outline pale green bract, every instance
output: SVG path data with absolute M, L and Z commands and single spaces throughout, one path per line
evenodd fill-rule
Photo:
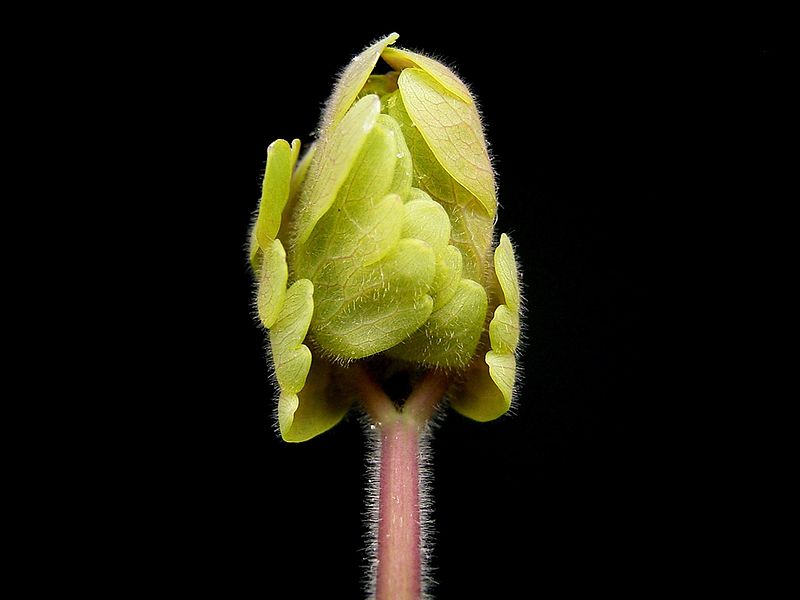
M 251 233 L 250 260 L 257 281 L 256 306 L 259 320 L 269 331 L 270 348 L 279 394 L 277 412 L 280 433 L 286 441 L 305 441 L 331 428 L 347 413 L 355 396 L 347 373 L 355 361 L 367 360 L 390 369 L 445 369 L 451 376 L 450 403 L 457 411 L 480 422 L 495 419 L 508 411 L 514 395 L 521 303 L 518 269 L 511 242 L 504 233 L 494 249 L 494 227 L 497 205 L 494 175 L 475 103 L 466 85 L 446 66 L 424 55 L 390 47 L 399 36 L 392 34 L 370 46 L 344 69 L 324 110 L 317 141 L 300 159 L 300 142 L 279 140 L 269 146 L 261 200 Z M 380 57 L 394 70 L 387 73 L 372 73 Z

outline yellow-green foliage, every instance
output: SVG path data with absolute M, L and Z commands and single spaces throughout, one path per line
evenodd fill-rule
M 300 142 L 275 141 L 269 148 L 261 202 L 251 237 L 251 261 L 258 283 L 256 303 L 260 320 L 269 330 L 275 377 L 279 386 L 278 423 L 286 441 L 305 441 L 338 423 L 350 405 L 333 381 L 350 362 L 382 353 L 396 360 L 453 371 L 459 392 L 451 399 L 454 408 L 470 418 L 486 422 L 507 412 L 513 395 L 520 327 L 520 295 L 516 262 L 510 241 L 504 233 L 493 253 L 493 227 L 497 205 L 494 176 L 477 110 L 469 90 L 451 70 L 429 57 L 390 47 L 399 36 L 392 34 L 364 50 L 343 72 L 326 107 L 316 143 L 298 163 Z M 372 74 L 380 56 L 394 69 L 387 74 Z

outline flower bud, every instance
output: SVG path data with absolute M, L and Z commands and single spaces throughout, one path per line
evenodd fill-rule
M 479 422 L 496 418 L 508 411 L 514 390 L 521 303 L 517 266 L 510 241 L 504 233 L 495 249 L 493 231 L 497 207 L 495 180 L 477 108 L 467 86 L 446 66 L 423 55 L 390 47 L 399 36 L 393 34 L 365 49 L 342 73 L 325 110 L 315 144 L 298 163 L 300 141 L 277 140 L 269 148 L 261 202 L 251 235 L 251 262 L 258 284 L 256 303 L 259 319 L 268 330 L 275 377 L 279 388 L 278 419 L 281 435 L 288 441 L 304 441 L 332 427 L 347 411 L 356 395 L 348 386 L 346 369 L 354 361 L 382 355 L 385 360 L 422 369 L 445 369 L 452 373 L 451 406 Z M 385 74 L 372 74 L 380 56 L 393 70 Z

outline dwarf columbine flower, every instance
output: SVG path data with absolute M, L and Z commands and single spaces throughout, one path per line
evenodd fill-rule
M 346 413 L 356 396 L 339 379 L 346 364 L 376 355 L 454 372 L 450 405 L 467 416 L 480 421 L 492 420 L 508 410 L 514 390 L 520 302 L 516 263 L 510 241 L 504 233 L 493 251 L 493 228 L 497 206 L 495 182 L 478 112 L 468 88 L 444 65 L 426 56 L 390 47 L 399 36 L 392 34 L 364 50 L 343 72 L 324 113 L 317 141 L 298 163 L 300 142 L 275 141 L 269 148 L 261 201 L 252 236 L 251 259 L 258 282 L 257 304 L 260 321 L 269 329 L 275 377 L 279 386 L 278 415 L 281 434 L 288 441 L 304 441 L 330 428 Z M 395 70 L 385 74 L 371 74 L 380 56 Z
M 521 305 L 517 266 L 511 242 L 505 234 L 494 237 L 497 203 L 494 175 L 477 108 L 469 90 L 451 70 L 429 57 L 392 47 L 398 35 L 394 33 L 365 49 L 343 71 L 327 104 L 315 142 L 300 159 L 300 142 L 275 141 L 269 148 L 260 207 L 251 233 L 251 262 L 258 284 L 256 303 L 260 322 L 268 329 L 275 379 L 280 390 L 277 411 L 280 432 L 284 440 L 300 443 L 336 425 L 359 397 L 382 436 L 382 454 L 381 497 L 406 497 L 398 511 L 408 510 L 405 527 L 419 527 L 416 474 L 418 467 L 398 470 L 396 462 L 418 456 L 418 438 L 443 395 L 454 409 L 477 421 L 493 420 L 509 410 L 514 392 Z M 386 519 L 381 503 L 381 531 L 387 529 L 377 581 L 378 597 L 419 597 L 419 557 L 397 540 L 419 540 L 419 529 L 390 529 L 405 520 Z M 381 385 L 400 374 L 414 391 L 406 398 L 388 398 Z M 372 74 L 380 57 L 393 69 L 387 73 Z

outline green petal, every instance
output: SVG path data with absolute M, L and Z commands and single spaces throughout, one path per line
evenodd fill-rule
M 412 185 L 413 177 L 413 169 L 412 156 L 406 144 L 400 125 L 391 117 L 385 114 L 381 114 L 378 118 L 378 125 L 387 131 L 393 137 L 395 144 L 395 155 L 396 160 L 394 176 L 388 192 L 396 194 L 405 201 L 409 193 Z
M 489 366 L 482 360 L 476 360 L 466 373 L 465 382 L 462 388 L 452 396 L 450 404 L 457 411 L 467 417 L 480 422 L 486 422 L 496 419 L 506 413 L 510 407 L 510 398 L 506 397 L 496 385 L 489 372 Z
M 503 233 L 500 238 L 500 242 L 495 252 L 494 262 L 496 274 L 505 298 L 504 302 L 514 311 L 518 311 L 520 306 L 520 293 L 518 277 L 518 271 L 513 248 L 507 235 Z
M 371 74 L 383 50 L 389 45 L 394 43 L 399 37 L 398 33 L 393 33 L 374 43 L 353 59 L 344 70 L 338 80 L 326 107 L 322 122 L 323 135 L 328 129 L 337 125 L 347 112 L 355 100 Z
M 434 297 L 434 310 L 439 309 L 451 299 L 455 293 L 459 283 L 462 279 L 463 265 L 463 260 L 461 252 L 455 246 L 447 245 L 436 257 L 436 275 L 432 284 L 432 294 Z
M 448 215 L 444 208 L 424 192 L 416 188 L 412 188 L 408 202 L 404 205 L 405 213 L 402 237 L 421 239 L 430 244 L 436 255 L 436 275 L 432 284 L 431 294 L 434 299 L 434 310 L 439 309 L 453 297 L 461 279 L 463 259 L 458 249 L 448 245 L 451 233 L 451 227 Z
M 277 320 L 269 332 L 276 378 L 283 394 L 296 394 L 303 389 L 311 363 L 311 353 L 303 343 L 314 311 L 313 285 L 309 280 L 303 279 L 294 283 L 287 292 Z
M 283 439 L 288 442 L 301 442 L 306 441 L 328 430 L 340 421 L 347 412 L 352 403 L 349 397 L 341 393 L 339 389 L 332 385 L 332 373 L 335 368 L 323 359 L 315 355 L 304 388 L 297 394 L 280 393 L 277 412 L 280 431 Z
M 434 201 L 423 192 L 417 190 L 414 195 L 414 199 L 410 199 L 404 206 L 405 213 L 402 232 L 403 237 L 420 239 L 430 244 L 436 251 L 441 250 L 448 244 L 450 237 L 450 221 L 446 212 L 440 204 Z
M 399 135 L 385 122 L 394 120 L 382 114 L 380 119 L 369 133 L 358 156 L 352 161 L 347 177 L 329 210 L 322 217 L 307 240 L 296 244 L 293 265 L 297 276 L 311 279 L 317 288 L 316 300 L 319 307 L 323 307 L 328 297 L 357 269 L 381 260 L 400 239 L 403 213 L 401 199 L 397 196 L 389 193 L 395 182 Z
M 467 87 L 451 70 L 439 62 L 423 55 L 399 48 L 385 48 L 381 56 L 392 68 L 398 71 L 408 68 L 418 68 L 429 74 L 443 87 L 465 103 L 472 104 L 473 100 Z
M 378 115 L 369 129 L 357 156 L 350 160 L 333 162 L 319 171 L 319 179 L 332 179 L 326 170 L 338 170 L 346 162 L 348 168 L 337 194 L 306 239 L 299 236 L 293 251 L 294 274 L 313 281 L 315 310 L 311 330 L 316 342 L 331 355 L 346 360 L 365 357 L 385 350 L 407 337 L 422 325 L 432 312 L 431 285 L 436 273 L 436 255 L 431 245 L 417 239 L 400 240 L 406 212 L 400 194 L 409 195 L 412 175 L 409 154 L 400 128 L 390 115 Z M 347 126 L 353 112 L 372 96 L 359 101 L 345 117 L 338 129 Z M 431 200 L 427 200 L 444 220 L 440 225 L 447 228 L 447 214 Z
M 292 172 L 297 151 L 290 147 L 286 141 L 281 139 L 274 142 L 269 146 L 266 170 L 262 187 L 262 193 L 258 215 L 255 227 L 255 233 L 259 246 L 263 249 L 267 249 L 276 237 L 281 223 L 281 217 L 289 196 Z M 297 145 L 299 150 L 299 141 Z
M 459 183 L 472 193 L 479 201 L 489 216 L 493 217 L 496 210 L 496 201 L 493 171 L 484 140 L 481 122 L 475 107 L 448 93 L 436 79 L 421 69 L 412 68 L 403 70 L 398 79 L 399 90 L 406 110 L 442 167 Z
M 347 178 L 353 165 L 377 120 L 380 109 L 380 102 L 376 96 L 370 95 L 359 100 L 332 131 L 320 141 L 309 169 L 296 212 L 297 242 L 302 244 L 307 240 L 317 223 L 333 204 L 342 185 Z
M 343 304 L 326 320 L 315 318 L 313 333 L 318 343 L 332 354 L 345 359 L 357 359 L 372 355 L 390 348 L 408 337 L 426 321 L 432 312 L 433 300 L 428 293 L 435 274 L 435 254 L 427 243 L 414 239 L 401 239 L 388 256 L 371 267 L 358 270 L 345 283 L 342 289 Z
M 269 247 L 263 251 L 263 255 L 256 301 L 259 318 L 265 327 L 270 328 L 274 325 L 278 318 L 284 302 L 288 277 L 288 270 L 285 251 L 281 242 L 277 239 L 272 241 Z
M 399 123 L 407 145 L 413 157 L 414 184 L 443 206 L 447 212 L 451 225 L 451 244 L 460 250 L 463 260 L 463 276 L 482 283 L 487 271 L 491 249 L 494 221 L 474 195 L 456 181 L 444 170 L 411 120 L 405 108 L 400 94 L 394 93 L 385 98 L 386 111 Z
M 359 92 L 359 96 L 371 94 L 375 94 L 380 97 L 397 90 L 397 78 L 399 73 L 393 71 L 385 74 L 371 75 Z
M 468 363 L 473 357 L 483 329 L 487 310 L 487 294 L 480 284 L 463 278 L 448 303 L 431 314 L 429 320 L 411 337 L 388 352 L 390 356 L 434 366 L 445 367 L 461 367 Z

